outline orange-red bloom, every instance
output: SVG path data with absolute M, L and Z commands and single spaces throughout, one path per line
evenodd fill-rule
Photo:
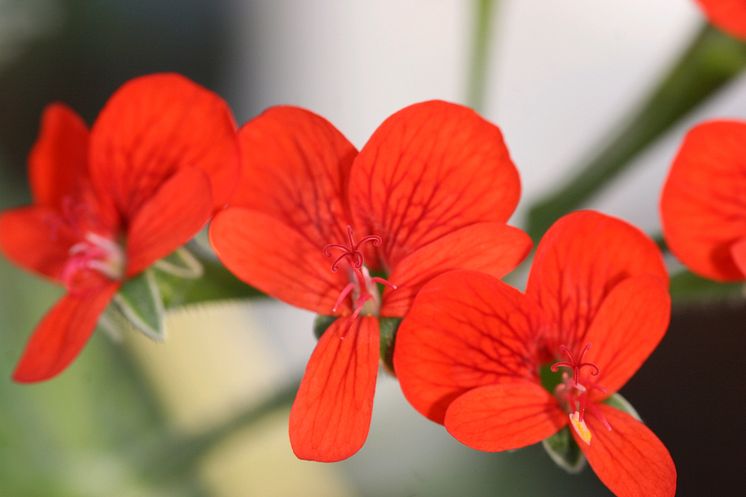
M 720 29 L 737 38 L 746 39 L 746 3 L 742 0 L 696 0 L 711 23 Z
M 223 99 L 176 74 L 158 74 L 135 79 L 120 87 L 103 109 L 90 133 L 81 118 L 63 104 L 51 104 L 44 112 L 40 133 L 29 159 L 29 173 L 34 205 L 7 211 L 0 216 L 0 248 L 13 262 L 65 285 L 68 293 L 52 308 L 36 328 L 14 373 L 15 381 L 31 382 L 49 379 L 63 370 L 78 354 L 94 330 L 100 316 L 124 280 L 137 275 L 158 259 L 167 255 L 192 238 L 207 221 L 214 208 L 226 204 L 240 172 L 234 121 Z
M 525 256 L 531 245 L 525 233 L 504 224 L 517 204 L 521 185 L 499 130 L 466 107 L 435 101 L 413 105 L 389 117 L 375 132 L 360 153 L 326 120 L 305 110 L 291 107 L 274 107 L 248 123 L 239 131 L 244 173 L 232 207 L 218 214 L 210 226 L 210 238 L 222 262 L 244 281 L 283 301 L 319 314 L 339 316 L 321 338 L 310 359 L 290 416 L 290 438 L 295 455 L 306 460 L 335 461 L 349 457 L 363 445 L 368 433 L 379 360 L 379 316 L 400 317 L 406 313 L 416 292 L 427 280 L 450 269 L 465 268 L 502 276 L 515 267 Z
M 661 201 L 661 212 L 664 236 L 671 251 L 691 270 L 705 277 L 720 281 L 738 281 L 746 279 L 746 121 L 712 121 L 696 126 L 687 134 L 670 171 L 663 190 Z
M 676 471 L 667 449 L 648 428 L 628 414 L 605 404 L 604 400 L 620 389 L 648 357 L 665 333 L 669 320 L 670 308 L 665 267 L 655 244 L 631 225 L 594 212 L 577 212 L 560 219 L 545 235 L 538 248 L 525 295 L 489 275 L 466 271 L 449 272 L 423 287 L 398 332 L 394 359 L 395 369 L 405 396 L 420 413 L 445 426 L 456 439 L 477 450 L 495 451 L 515 449 L 541 441 L 570 424 L 572 434 L 599 478 L 619 497 L 669 497 L 675 494 Z

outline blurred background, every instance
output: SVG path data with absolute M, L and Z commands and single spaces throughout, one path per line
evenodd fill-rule
M 501 127 L 524 184 L 521 204 L 511 223 L 541 234 L 534 207 L 558 191 L 575 206 L 591 207 L 628 219 L 654 236 L 660 232 L 657 204 L 664 177 L 685 131 L 694 123 L 711 117 L 746 117 L 746 82 L 743 46 L 710 28 L 692 0 L 563 0 L 378 0 L 261 1 L 47 0 L 0 0 L 0 209 L 27 204 L 26 161 L 44 105 L 55 100 L 67 102 L 90 122 L 117 86 L 134 76 L 159 71 L 178 71 L 225 96 L 241 124 L 271 104 L 302 105 L 328 118 L 358 147 L 389 114 L 413 102 L 435 98 L 470 104 Z M 393 378 L 380 376 L 370 437 L 355 457 L 333 465 L 296 461 L 287 440 L 288 400 L 314 345 L 312 315 L 279 303 L 257 300 L 195 306 L 169 313 L 167 342 L 158 345 L 133 332 L 118 341 L 99 331 L 72 367 L 51 382 L 32 386 L 15 385 L 9 377 L 31 330 L 61 290 L 27 274 L 0 258 L 0 497 L 295 496 L 477 496 L 610 495 L 589 469 L 576 476 L 566 475 L 536 446 L 508 454 L 487 454 L 469 450 L 408 406 Z M 640 372 L 622 391 L 671 451 L 679 471 L 679 496 L 739 495 L 745 485 L 743 449 L 746 445 L 744 367 L 746 307 L 742 299 L 692 291 L 678 298 L 669 334 Z M 582 169 L 621 133 L 637 144 L 636 153 L 623 155 L 622 166 L 602 173 L 592 195 L 563 190 L 573 175 L 592 179 Z M 654 116 L 669 116 L 655 134 L 634 119 L 670 74 L 710 84 L 679 92 L 680 111 L 659 106 Z M 711 61 L 721 73 L 707 73 Z M 710 51 L 696 51 L 706 41 Z M 671 272 L 681 270 L 671 259 Z

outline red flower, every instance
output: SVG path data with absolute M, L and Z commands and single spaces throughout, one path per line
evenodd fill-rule
M 696 126 L 687 134 L 674 162 L 664 187 L 661 200 L 661 212 L 664 235 L 670 250 L 691 270 L 705 277 L 720 281 L 737 281 L 746 279 L 746 205 L 744 201 L 746 189 L 746 122 L 730 121 L 712 121 Z
M 737 38 L 746 39 L 746 3 L 742 0 L 697 0 L 700 6 L 711 23 L 720 29 Z
M 656 347 L 668 325 L 670 308 L 665 267 L 654 243 L 627 223 L 593 212 L 578 212 L 561 218 L 545 235 L 538 248 L 525 295 L 489 275 L 463 271 L 450 272 L 430 282 L 420 292 L 398 332 L 393 363 L 405 396 L 420 413 L 441 424 L 462 443 L 479 450 L 498 451 L 520 448 L 548 438 L 569 424 L 575 439 L 598 476 L 617 495 L 625 497 L 674 496 L 676 469 L 665 447 L 648 428 L 628 414 L 607 405 L 603 401 L 620 389 Z
M 337 461 L 353 455 L 367 438 L 379 360 L 379 316 L 400 317 L 406 313 L 417 290 L 429 279 L 449 269 L 466 268 L 503 276 L 525 257 L 531 243 L 523 232 L 505 225 L 519 198 L 519 180 L 499 130 L 466 107 L 435 101 L 413 105 L 389 117 L 375 132 L 360 153 L 326 120 L 305 110 L 291 107 L 274 107 L 244 126 L 239 133 L 243 154 L 243 181 L 230 208 L 217 215 L 211 225 L 210 238 L 222 262 L 244 281 L 281 300 L 319 314 L 339 316 L 321 338 L 310 359 L 290 416 L 290 438 L 295 455 L 306 460 Z
M 206 223 L 213 209 L 226 203 L 239 173 L 238 150 L 233 119 L 225 103 L 216 95 L 177 75 L 163 74 L 138 78 L 125 84 L 110 98 L 90 133 L 81 119 L 67 107 L 56 103 L 45 109 L 40 134 L 29 158 L 29 173 L 34 205 L 4 212 L 0 217 L 0 248 L 11 261 L 65 285 L 68 293 L 52 308 L 36 328 L 14 373 L 15 381 L 30 382 L 48 379 L 59 373 L 76 357 L 92 333 L 100 316 L 124 280 L 133 277 L 189 240 Z

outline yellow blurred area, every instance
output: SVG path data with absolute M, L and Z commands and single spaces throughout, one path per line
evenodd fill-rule
M 261 330 L 252 317 L 251 304 L 205 306 L 169 313 L 166 322 L 168 337 L 165 343 L 156 343 L 140 334 L 127 333 L 125 339 L 151 380 L 175 428 L 186 433 L 197 433 L 229 417 L 231 413 L 258 402 L 273 392 L 281 382 L 280 359 L 263 337 L 271 330 Z M 288 410 L 278 410 L 254 425 L 234 433 L 207 455 L 201 469 L 204 480 L 215 495 L 229 497 L 252 495 L 279 497 L 332 497 L 357 495 L 332 466 L 301 461 L 294 456 L 289 443 L 287 431 Z

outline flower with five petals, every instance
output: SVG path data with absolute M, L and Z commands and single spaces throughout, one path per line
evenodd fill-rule
M 619 497 L 673 497 L 676 485 L 676 470 L 667 449 L 641 421 L 604 402 L 627 382 L 662 339 L 669 321 L 670 301 L 667 288 L 668 278 L 660 253 L 654 243 L 633 226 L 595 212 L 577 212 L 561 218 L 545 235 L 538 246 L 525 295 L 489 275 L 459 270 L 440 276 L 423 287 L 398 332 L 393 364 L 405 396 L 419 412 L 444 426 L 456 439 L 477 450 L 496 451 L 515 449 L 547 439 L 569 424 L 573 437 L 601 481 Z
M 324 333 L 310 358 L 290 415 L 290 441 L 298 458 L 332 462 L 352 456 L 363 444 L 368 434 L 379 362 L 379 317 L 404 317 L 416 292 L 426 281 L 450 269 L 481 270 L 498 277 L 510 271 L 526 256 L 531 244 L 526 234 L 505 224 L 517 204 L 520 182 L 498 129 L 467 108 L 435 100 L 409 106 L 386 119 L 359 153 L 330 123 L 313 113 L 294 107 L 274 107 L 248 123 L 239 131 L 244 175 L 230 208 L 217 214 L 210 227 L 210 239 L 221 261 L 239 278 L 274 297 L 301 308 L 337 318 Z

